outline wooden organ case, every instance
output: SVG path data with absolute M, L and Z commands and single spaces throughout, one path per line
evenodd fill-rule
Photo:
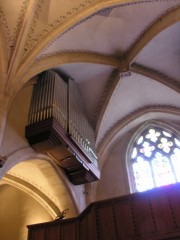
M 37 152 L 46 153 L 52 157 L 61 168 L 63 168 L 70 181 L 75 185 L 82 184 L 98 180 L 100 178 L 100 174 L 97 163 L 97 159 L 95 151 L 95 141 L 94 132 L 88 121 L 85 113 L 85 109 L 80 92 L 76 84 L 72 79 L 64 80 L 55 72 L 50 70 L 40 74 L 36 84 L 34 85 L 29 113 L 29 117 L 28 124 L 25 129 L 25 135 L 29 143 Z

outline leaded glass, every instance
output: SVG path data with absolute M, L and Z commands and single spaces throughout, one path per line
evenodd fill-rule
M 155 147 L 151 145 L 147 142 L 145 142 L 141 145 L 144 147 L 140 148 L 140 152 L 144 154 L 146 157 L 150 157 L 152 155 L 152 151 L 156 148 Z
M 174 141 L 175 139 L 175 143 L 179 148 L 180 146 L 180 141 L 179 140 L 175 138 Z
M 162 154 L 158 152 L 155 154 L 155 158 L 152 159 L 152 164 L 154 176 L 155 181 L 156 185 L 157 186 L 161 186 L 173 183 L 175 182 L 174 174 L 172 173 L 171 168 L 170 162 L 168 158 L 167 157 L 162 155 Z
M 170 137 L 173 136 L 169 133 L 165 131 L 163 131 L 163 133 L 166 137 Z
M 180 156 L 177 155 L 179 154 L 175 152 L 175 153 L 171 155 L 171 160 L 175 173 L 177 181 L 178 182 L 180 182 L 180 166 L 179 162 Z
M 137 155 L 137 149 L 135 147 L 132 152 L 131 158 L 133 158 L 134 159 Z
M 158 144 L 158 147 L 164 151 L 164 152 L 169 153 L 170 151 L 170 147 L 173 146 L 173 142 L 172 141 L 168 141 L 168 139 L 167 139 L 163 137 L 163 138 L 160 139 L 160 142 L 162 143 Z
M 137 142 L 138 145 L 142 143 L 143 141 L 143 136 L 140 136 L 140 137 Z
M 157 141 L 159 136 L 160 136 L 160 132 L 157 131 L 157 133 L 155 129 L 149 129 L 148 134 L 145 136 L 148 140 L 149 138 L 152 142 L 156 142 Z
M 137 162 L 136 161 L 133 165 L 133 168 L 135 180 L 137 191 L 144 191 L 144 190 L 153 188 L 153 179 L 152 177 L 150 165 L 148 161 L 144 161 L 141 157 L 138 157 Z
M 136 191 L 144 191 L 152 188 L 174 183 L 176 182 L 180 182 L 180 139 L 178 135 L 173 132 L 169 130 L 159 126 L 151 125 L 139 133 L 139 137 L 137 137 L 131 149 L 131 164 L 133 176 L 134 178 Z

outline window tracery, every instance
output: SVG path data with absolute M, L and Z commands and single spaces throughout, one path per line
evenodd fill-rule
M 180 139 L 178 135 L 174 132 L 170 130 L 160 126 L 150 124 L 145 129 L 140 132 L 131 145 L 130 154 L 130 170 L 134 184 L 134 190 L 139 192 L 158 187 L 165 185 L 172 184 L 180 181 Z

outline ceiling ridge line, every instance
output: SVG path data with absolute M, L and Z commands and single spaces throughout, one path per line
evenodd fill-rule
M 133 63 L 131 66 L 131 71 L 135 73 L 139 74 L 152 79 L 164 85 L 177 92 L 178 93 L 180 93 L 180 83 L 174 79 L 158 71 L 147 67 L 136 63 Z
M 98 129 L 97 125 L 100 120 L 100 119 L 104 114 L 106 108 L 113 92 L 115 87 L 119 81 L 119 74 L 120 72 L 118 68 L 115 68 L 111 73 L 108 81 L 107 82 L 105 87 L 97 104 L 97 106 L 93 115 L 92 122 L 93 125 L 96 131 L 97 127 Z M 95 134 L 96 136 L 96 133 Z

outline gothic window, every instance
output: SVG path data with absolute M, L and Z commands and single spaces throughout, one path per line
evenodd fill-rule
M 141 192 L 150 189 L 161 186 L 175 183 L 180 181 L 180 137 L 174 132 L 164 127 L 157 125 L 151 124 L 142 130 L 136 137 L 131 145 L 129 154 L 130 162 L 130 178 L 131 182 L 133 181 L 132 187 L 134 191 Z

